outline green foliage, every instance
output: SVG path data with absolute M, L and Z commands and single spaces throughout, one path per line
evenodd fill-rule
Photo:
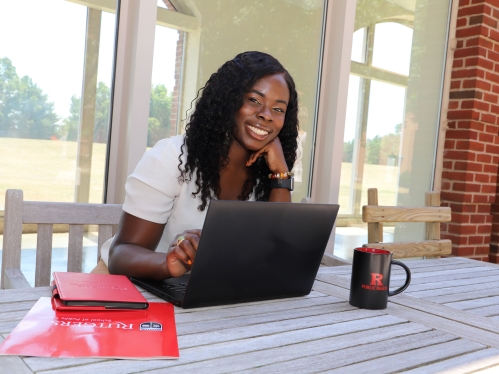
M 354 144 L 354 140 L 352 140 L 348 142 L 344 142 L 343 151 L 343 156 L 342 161 L 345 162 L 351 163 L 353 160 L 353 154 Z
M 63 120 L 63 126 L 59 133 L 60 137 L 68 141 L 76 141 L 78 137 L 78 130 L 80 118 L 80 99 L 74 95 L 71 97 L 70 112 L 70 116 Z
M 0 58 L 0 137 L 7 137 L 43 139 L 49 139 L 54 135 L 56 122 L 58 118 L 54 111 L 53 103 L 49 102 L 46 94 L 27 76 L 21 78 L 17 75 L 16 70 L 9 58 Z
M 94 122 L 93 141 L 96 143 L 106 143 L 107 139 L 109 120 L 110 96 L 110 88 L 103 82 L 98 82 L 95 101 L 95 111 Z M 77 141 L 78 137 L 80 122 L 81 100 L 74 95 L 71 97 L 70 112 L 70 116 L 63 120 L 63 125 L 59 132 L 60 137 L 68 136 L 65 139 L 69 141 Z
M 109 119 L 110 99 L 111 95 L 109 86 L 108 88 L 105 83 L 99 82 L 97 87 L 96 98 L 96 106 L 94 128 L 94 142 L 99 143 L 106 143 L 108 136 Z
M 42 139 L 50 139 L 54 136 L 69 141 L 77 141 L 79 135 L 81 104 L 81 99 L 75 95 L 71 96 L 70 115 L 64 118 L 61 125 L 56 124 L 59 119 L 55 113 L 53 103 L 49 102 L 47 97 L 37 85 L 27 76 L 20 78 L 10 59 L 3 57 L 0 61 L 0 137 L 8 137 Z M 158 141 L 170 135 L 170 121 L 172 101 L 172 92 L 169 93 L 164 85 L 160 84 L 151 87 L 150 116 L 148 122 L 148 146 L 152 146 Z M 111 96 L 110 89 L 104 82 L 98 82 L 95 100 L 95 111 L 93 137 L 94 143 L 106 143 L 108 135 L 110 100 Z
M 148 137 L 147 146 L 152 147 L 157 141 L 170 136 L 170 123 L 172 100 L 172 92 L 168 93 L 167 89 L 163 84 L 159 84 L 151 87 L 151 93 L 150 108 L 148 126 Z
M 365 147 L 365 164 L 386 165 L 397 165 L 400 145 L 401 133 L 401 123 L 395 126 L 394 132 L 380 137 L 378 135 L 371 139 L 367 139 Z M 344 142 L 343 151 L 343 162 L 352 162 L 353 158 L 354 144 L 354 139 L 348 142 Z
M 151 92 L 150 110 L 148 124 L 148 141 L 147 146 L 151 147 L 158 141 L 169 136 L 170 130 L 170 118 L 172 98 L 172 93 L 168 93 L 164 85 L 160 84 L 152 87 Z M 96 94 L 96 105 L 93 141 L 97 143 L 105 143 L 107 140 L 109 118 L 110 96 L 110 89 L 102 82 L 99 81 Z M 80 99 L 75 96 L 71 97 L 70 116 L 64 119 L 61 135 L 67 135 L 67 140 L 73 141 L 77 141 L 78 137 L 78 129 L 80 121 Z
M 372 139 L 368 139 L 367 142 L 366 157 L 366 161 L 364 161 L 368 164 L 380 164 L 380 158 L 381 146 L 382 138 L 377 135 Z

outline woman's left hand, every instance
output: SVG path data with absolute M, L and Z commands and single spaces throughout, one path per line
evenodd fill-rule
M 246 164 L 247 167 L 251 166 L 260 157 L 264 156 L 267 164 L 270 170 L 274 173 L 281 173 L 289 171 L 285 160 L 283 152 L 281 143 L 278 137 L 276 137 L 269 143 L 264 147 L 258 151 L 252 154 Z

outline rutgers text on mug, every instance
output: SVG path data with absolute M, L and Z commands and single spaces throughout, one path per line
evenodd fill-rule
M 384 309 L 387 307 L 388 297 L 398 294 L 405 290 L 409 286 L 411 279 L 411 274 L 409 268 L 403 263 L 398 261 L 392 260 L 392 253 L 386 250 L 373 248 L 366 248 L 363 247 L 354 249 L 349 303 L 353 306 L 366 309 Z M 390 273 L 392 264 L 401 266 L 406 271 L 406 280 L 403 286 L 390 293 L 389 289 Z

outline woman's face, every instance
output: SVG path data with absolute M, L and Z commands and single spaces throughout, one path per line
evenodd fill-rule
M 244 95 L 242 107 L 237 112 L 235 118 L 236 125 L 234 135 L 236 141 L 244 148 L 251 153 L 260 150 L 278 135 L 284 125 L 285 115 L 289 101 L 290 95 L 288 87 L 283 75 L 277 74 L 262 78 Z

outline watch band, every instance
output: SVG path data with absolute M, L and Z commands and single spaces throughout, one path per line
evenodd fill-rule
M 270 183 L 270 187 L 271 189 L 276 188 L 286 188 L 291 191 L 293 191 L 294 187 L 294 179 L 295 178 L 292 177 L 285 179 L 280 178 L 278 179 L 271 179 Z

